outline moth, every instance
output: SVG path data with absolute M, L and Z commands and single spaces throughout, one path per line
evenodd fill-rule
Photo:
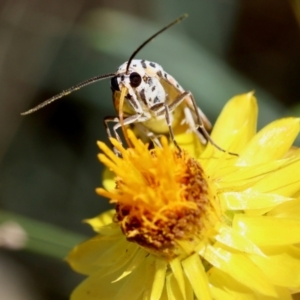
M 20 114 L 23 115 L 28 115 L 71 93 L 84 87 L 104 79 L 110 79 L 113 98 L 113 104 L 117 112 L 117 116 L 109 117 L 104 118 L 104 124 L 109 138 L 114 137 L 122 143 L 121 139 L 118 133 L 118 129 L 122 128 L 125 139 L 130 147 L 130 141 L 128 141 L 125 128 L 128 126 L 133 126 L 138 130 L 140 134 L 152 140 L 155 144 L 160 145 L 158 137 L 163 134 L 169 134 L 170 138 L 179 151 L 181 150 L 175 138 L 173 130 L 178 124 L 187 123 L 190 130 L 195 133 L 203 144 L 209 142 L 222 152 L 228 152 L 216 144 L 209 135 L 211 128 L 211 124 L 208 119 L 198 106 L 191 91 L 185 91 L 175 79 L 162 68 L 159 64 L 145 60 L 134 59 L 137 53 L 152 40 L 157 36 L 172 26 L 180 22 L 188 16 L 185 14 L 170 23 L 154 34 L 143 43 L 133 52 L 128 61 L 122 64 L 115 73 L 106 74 L 91 78 L 65 90 L 45 101 L 33 108 Z M 111 131 L 109 123 L 114 123 Z

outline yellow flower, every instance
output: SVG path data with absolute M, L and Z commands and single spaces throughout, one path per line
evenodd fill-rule
M 118 157 L 103 143 L 98 144 L 104 154 L 99 155 L 100 161 L 116 174 L 115 182 L 107 177 L 105 181 L 106 189 L 98 188 L 97 193 L 110 199 L 116 209 L 87 221 L 97 233 L 95 237 L 76 247 L 69 255 L 68 261 L 75 271 L 89 276 L 75 290 L 71 296 L 72 300 L 113 299 L 202 299 L 292 299 L 292 294 L 300 291 L 300 150 L 291 148 L 300 128 L 300 120 L 296 118 L 287 118 L 275 121 L 256 133 L 257 104 L 252 92 L 235 97 L 228 102 L 217 121 L 211 136 L 216 143 L 222 148 L 240 155 L 236 156 L 220 151 L 210 144 L 203 148 L 192 134 L 177 132 L 176 138 L 183 150 L 179 152 L 162 139 L 162 147 L 151 151 L 129 131 L 129 137 L 135 148 L 125 149 L 113 139 L 114 146 L 122 153 L 122 158 Z

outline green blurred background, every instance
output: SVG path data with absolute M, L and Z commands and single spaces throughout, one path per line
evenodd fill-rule
M 82 278 L 71 271 L 63 259 L 73 246 L 93 234 L 91 229 L 80 221 L 86 218 L 93 217 L 109 207 L 107 200 L 99 198 L 94 191 L 101 183 L 102 166 L 97 161 L 96 140 L 107 140 L 102 120 L 106 115 L 114 115 L 109 80 L 87 87 L 29 116 L 21 117 L 20 113 L 71 86 L 93 76 L 114 72 L 144 40 L 172 20 L 186 12 L 189 18 L 162 34 L 141 51 L 137 57 L 157 62 L 180 82 L 185 89 L 192 91 L 204 112 L 214 121 L 227 100 L 236 94 L 255 90 L 260 105 L 259 128 L 278 117 L 300 114 L 298 106 L 300 97 L 300 43 L 299 32 L 300 8 L 299 1 L 275 0 L 187 0 L 141 1 L 135 0 L 111 1 L 55 0 L 50 1 L 34 0 L 1 0 L 0 8 L 0 182 L 0 298 L 12 300 L 43 299 L 67 299 L 71 291 Z

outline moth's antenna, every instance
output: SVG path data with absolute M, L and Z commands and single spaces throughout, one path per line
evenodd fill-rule
M 169 28 L 185 19 L 186 18 L 188 17 L 188 14 L 183 14 L 183 15 L 173 21 L 154 34 L 143 43 L 133 52 L 128 61 L 126 69 L 126 74 L 128 74 L 128 71 L 131 63 L 133 59 L 139 51 L 151 41 L 157 36 Z
M 75 91 L 81 89 L 81 88 L 99 81 L 116 76 L 115 72 L 110 74 L 107 74 L 93 77 L 71 87 L 67 89 L 45 101 L 33 108 L 20 114 L 23 115 L 27 115 L 32 113 L 42 108 L 59 99 L 70 94 Z

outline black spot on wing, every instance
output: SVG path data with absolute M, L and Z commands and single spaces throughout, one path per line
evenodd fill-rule
M 152 78 L 149 76 L 147 77 L 147 81 L 146 81 L 149 86 L 152 86 L 153 82 Z
M 141 60 L 141 64 L 144 69 L 148 68 L 147 67 L 145 60 Z
M 156 68 L 156 64 L 154 62 L 150 62 L 150 66 L 154 68 Z
M 127 99 L 131 99 L 132 97 L 129 93 L 124 97 Z
M 159 98 L 156 96 L 153 103 L 155 104 L 160 102 Z
M 160 71 L 159 70 L 156 74 L 160 77 L 162 77 L 162 72 Z
M 147 104 L 146 98 L 145 91 L 143 88 L 140 92 L 140 95 L 141 99 L 146 106 Z

